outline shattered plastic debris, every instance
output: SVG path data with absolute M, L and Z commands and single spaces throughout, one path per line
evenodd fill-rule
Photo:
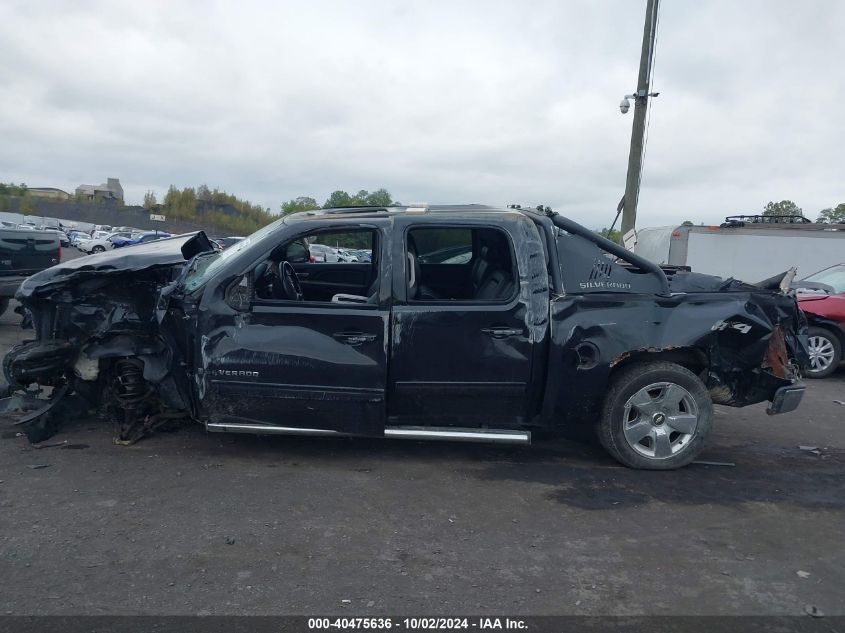
M 805 579 L 810 577 L 811 575 L 808 571 L 799 570 L 795 572 L 798 576 Z
M 819 456 L 822 454 L 820 449 L 817 447 L 813 446 L 809 446 L 799 445 L 798 447 L 800 451 L 809 452 Z
M 814 605 L 809 605 L 809 604 L 804 607 L 805 614 L 806 613 L 812 617 L 817 618 L 821 618 L 825 615 Z

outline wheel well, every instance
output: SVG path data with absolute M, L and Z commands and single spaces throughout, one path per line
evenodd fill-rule
M 837 338 L 842 348 L 845 348 L 845 330 L 837 324 L 825 321 L 821 321 L 816 319 L 808 319 L 808 326 L 823 329 L 829 332 Z
M 681 366 L 701 377 L 709 366 L 709 360 L 704 352 L 695 348 L 673 348 L 669 349 L 648 349 L 631 351 L 617 357 L 611 364 L 611 378 L 621 370 L 634 364 L 646 362 L 670 362 Z

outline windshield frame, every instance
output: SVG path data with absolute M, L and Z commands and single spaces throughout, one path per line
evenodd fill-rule
M 201 289 L 220 271 L 226 268 L 228 264 L 239 260 L 251 246 L 261 241 L 268 235 L 282 227 L 286 221 L 284 216 L 269 224 L 222 251 L 215 251 L 197 254 L 191 261 L 182 280 L 181 285 L 186 293 L 195 293 Z M 205 255 L 216 255 L 216 257 L 202 257 Z

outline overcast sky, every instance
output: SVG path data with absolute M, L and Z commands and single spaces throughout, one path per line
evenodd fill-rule
M 609 225 L 624 189 L 632 116 L 618 111 L 622 95 L 635 89 L 646 0 L 456 1 L 155 2 L 2 0 L 0 10 L 0 180 L 69 189 L 119 176 L 129 203 L 140 203 L 145 190 L 207 183 L 277 210 L 281 201 L 304 194 L 323 201 L 331 191 L 386 188 L 401 202 L 458 203 L 544 203 L 594 228 Z M 821 209 L 845 201 L 845 3 L 840 0 L 662 0 L 653 89 L 662 94 L 653 102 L 637 226 L 720 220 L 727 214 L 759 211 L 768 200 L 792 199 L 812 217 Z

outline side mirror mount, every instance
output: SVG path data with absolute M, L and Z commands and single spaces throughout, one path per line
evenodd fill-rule
M 248 311 L 251 305 L 253 292 L 253 286 L 251 274 L 245 274 L 233 280 L 227 288 L 225 295 L 225 302 L 232 308 L 238 311 Z
M 310 252 L 307 245 L 304 241 L 298 240 L 291 243 L 287 246 L 284 259 L 291 264 L 310 263 Z

